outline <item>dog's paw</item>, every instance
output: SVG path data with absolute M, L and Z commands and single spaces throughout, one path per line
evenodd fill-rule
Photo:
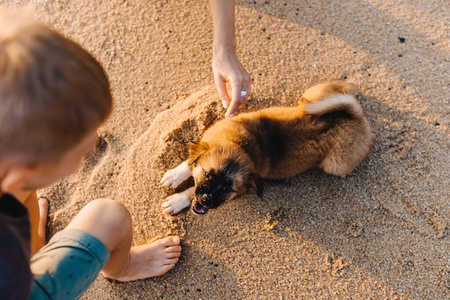
M 177 187 L 183 182 L 191 176 L 192 172 L 190 168 L 187 164 L 187 162 L 184 162 L 178 166 L 177 167 L 166 172 L 161 180 L 161 184 L 164 186 L 172 188 L 176 188 Z
M 183 193 L 178 193 L 166 198 L 167 202 L 166 200 L 162 205 L 164 209 L 163 211 L 166 213 L 171 214 L 176 214 L 178 213 L 185 208 L 189 207 L 191 203 L 191 199 L 185 194 L 187 193 L 181 192 Z

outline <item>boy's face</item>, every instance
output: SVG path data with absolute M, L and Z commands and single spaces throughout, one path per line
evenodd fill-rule
M 34 166 L 35 170 L 33 173 L 24 184 L 23 190 L 31 190 L 44 187 L 56 182 L 74 173 L 79 167 L 85 154 L 87 154 L 94 146 L 98 137 L 97 130 L 93 130 L 85 136 L 85 138 L 78 144 L 71 149 L 63 156 L 59 162 L 52 164 Z

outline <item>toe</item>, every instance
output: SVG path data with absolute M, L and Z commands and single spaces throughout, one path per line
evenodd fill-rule
M 166 250 L 167 253 L 180 253 L 181 251 L 181 246 L 169 246 L 171 247 L 167 247 Z
M 174 236 L 170 237 L 172 241 L 173 244 L 178 245 L 180 244 L 180 238 L 177 236 Z
M 173 247 L 175 246 L 179 246 L 180 241 L 179 237 L 175 236 L 170 236 L 158 240 L 154 242 L 154 245 L 156 245 L 159 247 L 163 248 L 164 252 L 166 252 L 167 248 Z
M 180 252 L 169 252 L 171 253 L 166 253 L 166 258 L 170 259 L 173 258 L 177 258 L 181 256 Z
M 165 265 L 161 267 L 161 275 L 164 274 L 170 270 L 176 265 L 173 264 L 167 264 L 169 265 Z
M 172 265 L 176 264 L 179 260 L 178 258 L 170 258 L 172 259 L 168 259 L 165 261 L 165 265 Z
M 162 245 L 166 246 L 167 247 L 176 246 L 180 244 L 180 238 L 177 236 L 168 236 L 170 237 L 166 237 L 160 240 Z
M 48 210 L 49 202 L 48 204 L 48 199 L 44 198 L 40 198 L 38 201 L 39 207 L 41 213 L 46 213 Z

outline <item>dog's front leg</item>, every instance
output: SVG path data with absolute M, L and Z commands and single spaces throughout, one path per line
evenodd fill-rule
M 190 188 L 182 192 L 178 193 L 166 198 L 166 201 L 161 205 L 165 208 L 164 211 L 165 213 L 174 214 L 176 214 L 185 208 L 190 206 L 191 203 L 194 195 L 195 190 L 195 186 Z
M 174 188 L 178 187 L 181 183 L 188 179 L 192 174 L 192 170 L 191 169 L 188 165 L 188 161 L 185 161 L 175 168 L 168 171 L 164 174 L 162 179 L 161 180 L 161 184 L 167 187 Z

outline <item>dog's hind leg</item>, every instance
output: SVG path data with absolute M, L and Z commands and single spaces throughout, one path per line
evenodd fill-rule
M 335 156 L 331 155 L 324 159 L 320 165 L 321 168 L 327 173 L 333 175 L 340 176 L 344 176 L 351 173 L 355 168 L 358 165 L 350 165 Z
M 190 188 L 182 192 L 178 193 L 166 198 L 166 200 L 162 205 L 164 208 L 164 212 L 167 213 L 172 214 L 176 214 L 185 208 L 189 207 L 191 204 L 194 194 L 195 190 L 195 186 Z
M 162 180 L 161 178 L 161 183 L 162 185 L 167 187 L 174 188 L 178 187 L 181 183 L 188 179 L 192 174 L 192 171 L 187 161 L 185 161 L 175 168 L 168 171 L 164 174 Z
M 376 139 L 375 135 L 371 131 L 370 127 L 366 124 L 365 132 L 361 134 L 353 134 L 352 139 L 352 143 L 348 142 L 348 141 L 342 145 L 338 145 L 331 149 L 323 161 L 321 162 L 320 167 L 326 172 L 333 175 L 342 176 L 349 174 L 367 157 Z M 350 146 L 343 146 L 348 145 Z

